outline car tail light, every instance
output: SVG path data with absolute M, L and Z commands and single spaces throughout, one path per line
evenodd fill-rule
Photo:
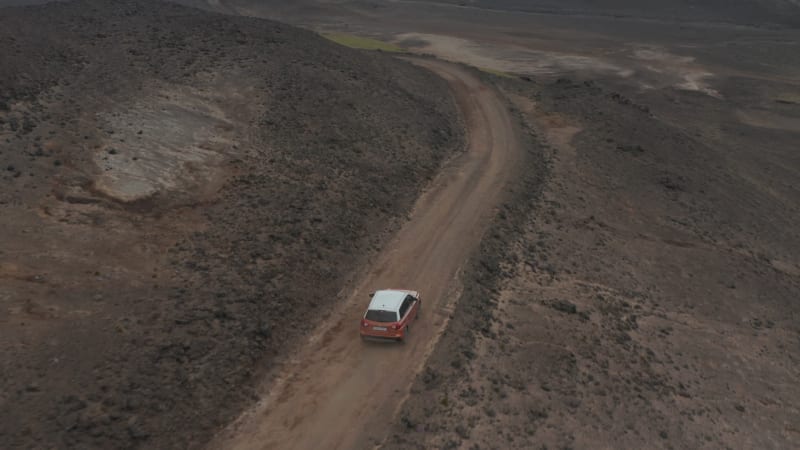
M 398 323 L 394 323 L 396 324 L 391 325 L 391 328 L 394 330 L 398 330 L 400 328 L 400 324 Z
M 367 321 L 365 320 L 363 320 L 361 324 L 363 328 L 364 327 L 367 327 L 369 325 Z

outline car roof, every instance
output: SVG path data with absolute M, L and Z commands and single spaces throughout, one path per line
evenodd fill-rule
M 375 292 L 368 307 L 369 310 L 376 310 L 399 311 L 401 305 L 407 295 L 412 294 L 412 291 L 398 290 L 391 289 L 393 290 L 380 290 Z

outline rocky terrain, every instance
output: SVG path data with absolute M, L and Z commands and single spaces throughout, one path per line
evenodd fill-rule
M 176 448 L 200 446 L 251 399 L 254 385 L 304 336 L 325 319 L 356 267 L 367 261 L 406 213 L 442 161 L 462 147 L 460 119 L 444 81 L 405 62 L 336 46 L 311 32 L 263 20 L 220 16 L 155 0 L 85 1 L 0 9 L 0 327 L 0 448 Z
M 504 209 L 472 270 L 469 285 L 444 336 L 416 384 L 383 448 L 795 448 L 800 440 L 799 413 L 793 405 L 800 396 L 795 380 L 800 374 L 797 321 L 800 286 L 799 235 L 794 225 L 800 217 L 796 143 L 799 128 L 781 128 L 778 120 L 755 124 L 744 122 L 731 106 L 752 107 L 752 85 L 731 82 L 723 87 L 724 103 L 702 94 L 678 91 L 632 92 L 623 85 L 562 77 L 534 82 L 497 78 L 513 107 L 519 110 L 536 140 L 529 145 L 546 161 L 544 177 L 533 167 L 527 178 L 530 186 Z M 797 103 L 762 99 L 764 109 L 791 121 L 798 114 Z M 762 92 L 782 87 L 761 85 Z
M 800 177 L 797 144 L 800 140 L 800 44 L 798 4 L 784 1 L 688 2 L 567 1 L 431 2 L 342 2 L 334 15 L 324 2 L 300 2 L 295 10 L 260 8 L 245 0 L 231 0 L 227 6 L 246 5 L 241 12 L 379 37 L 411 50 L 482 68 L 530 130 L 529 163 L 463 278 L 466 286 L 443 336 L 415 383 L 382 448 L 796 448 L 800 443 L 797 378 L 800 374 L 799 336 L 800 255 Z
M 800 158 L 800 34 L 797 2 L 789 0 L 692 1 L 357 1 L 185 0 L 179 2 L 230 14 L 222 16 L 152 0 L 83 1 L 0 10 L 0 344 L 0 447 L 199 447 L 254 405 L 264 408 L 274 373 L 290 355 L 301 372 L 290 379 L 275 411 L 291 410 L 297 397 L 311 407 L 280 417 L 229 430 L 247 448 L 274 442 L 374 442 L 385 448 L 800 448 L 800 321 Z M 408 345 L 382 348 L 347 340 L 362 306 L 349 301 L 369 261 L 381 260 L 367 281 L 419 272 L 415 254 L 442 258 L 436 249 L 387 248 L 388 236 L 413 220 L 412 204 L 438 172 L 426 205 L 463 174 L 463 166 L 442 163 L 483 139 L 523 149 L 500 206 L 487 211 L 488 232 L 454 237 L 438 225 L 420 243 L 441 235 L 452 248 L 481 244 L 469 261 L 459 261 L 459 283 L 418 275 L 442 294 L 425 314 Z M 503 105 L 461 116 L 444 80 L 398 59 L 345 49 L 292 26 L 235 15 L 277 19 L 321 31 L 378 38 L 409 50 L 472 66 L 440 72 L 457 90 L 461 115 L 477 98 L 499 96 L 515 117 L 482 131 Z M 380 386 L 390 406 L 359 403 L 342 391 L 390 369 L 398 386 Z M 368 429 L 343 432 L 346 417 L 357 417 Z M 316 388 L 293 397 L 291 388 Z M 279 433 L 258 425 L 280 423 Z M 315 348 L 315 335 L 331 338 Z

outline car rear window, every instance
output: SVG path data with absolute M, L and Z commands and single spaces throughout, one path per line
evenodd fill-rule
M 370 321 L 379 322 L 393 322 L 397 321 L 397 316 L 396 312 L 392 311 L 380 310 L 368 310 L 365 318 Z

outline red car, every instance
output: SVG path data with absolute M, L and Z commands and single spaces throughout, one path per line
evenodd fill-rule
M 409 290 L 402 290 L 390 289 L 377 291 L 372 294 L 370 303 L 361 321 L 360 332 L 362 339 L 372 338 L 404 341 L 409 333 L 409 327 L 414 321 L 419 313 L 421 306 L 421 300 L 418 292 Z

